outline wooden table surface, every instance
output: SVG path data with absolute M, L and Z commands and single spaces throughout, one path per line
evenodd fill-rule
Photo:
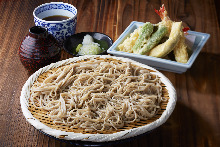
M 174 112 L 164 125 L 148 134 L 131 141 L 112 146 L 133 147 L 138 146 L 142 147 L 149 146 L 181 146 L 186 147 L 197 146 L 201 147 L 216 146 L 220 146 L 220 54 L 219 5 L 217 1 L 211 0 L 170 0 L 158 1 L 136 0 L 65 0 L 69 3 L 75 6 L 78 10 L 78 19 L 77 32 L 89 31 L 93 32 L 97 31 L 107 34 L 115 41 L 130 23 L 132 21 L 136 21 L 157 23 L 161 20 L 154 11 L 154 8 L 158 9 L 164 3 L 172 20 L 179 21 L 183 21 L 184 26 L 188 26 L 192 30 L 211 34 L 210 38 L 204 47 L 190 70 L 183 74 L 178 74 L 162 71 L 161 72 L 170 79 L 176 89 L 178 100 Z M 23 38 L 27 34 L 30 27 L 34 26 L 33 17 L 32 13 L 35 7 L 50 0 L 1 0 L 0 3 L 0 146 L 69 146 L 70 144 L 58 141 L 47 136 L 41 133 L 28 123 L 23 116 L 20 105 L 20 94 L 22 87 L 29 76 L 27 72 L 20 62 L 18 54 L 18 49 Z M 62 53 L 62 59 L 71 58 L 64 50 Z

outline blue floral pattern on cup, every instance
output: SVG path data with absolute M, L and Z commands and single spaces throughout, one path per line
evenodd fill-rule
M 75 15 L 77 14 L 77 13 L 76 9 L 71 6 L 64 4 L 50 4 L 43 6 L 36 10 L 35 13 L 36 16 L 41 13 L 45 11 L 47 11 L 53 9 L 60 9 L 67 10 L 71 12 Z
M 75 16 L 77 15 L 77 9 L 74 7 L 68 4 L 57 2 L 53 2 L 55 3 L 50 3 L 44 4 L 35 9 L 34 14 L 34 21 L 36 26 L 42 26 L 48 28 L 48 32 L 52 34 L 58 41 L 58 42 L 62 44 L 65 39 L 75 33 L 77 21 L 77 17 L 72 18 L 74 19 L 68 19 L 67 21 L 53 22 L 44 21 L 44 20 L 38 18 L 38 15 L 46 11 L 48 11 L 54 9 L 60 9 L 65 10 L 70 12 Z

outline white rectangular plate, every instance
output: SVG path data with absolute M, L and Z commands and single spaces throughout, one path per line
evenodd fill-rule
M 189 36 L 190 37 L 185 39 L 189 39 L 185 41 L 188 42 L 193 42 L 192 45 L 192 54 L 189 59 L 187 63 L 180 63 L 175 61 L 171 61 L 171 60 L 153 57 L 131 53 L 126 52 L 118 51 L 118 45 L 122 43 L 132 32 L 140 26 L 141 26 L 145 23 L 141 22 L 133 21 L 125 30 L 114 43 L 107 51 L 107 53 L 112 54 L 116 56 L 126 57 L 151 66 L 157 69 L 162 70 L 178 73 L 182 73 L 186 72 L 187 69 L 191 68 L 191 67 L 198 55 L 201 50 L 209 38 L 211 34 L 197 32 L 193 31 L 188 31 Z M 193 41 L 191 40 L 189 40 L 193 38 Z

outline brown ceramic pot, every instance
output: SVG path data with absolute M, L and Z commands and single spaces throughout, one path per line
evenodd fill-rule
M 38 70 L 38 69 L 47 65 L 51 63 L 56 62 L 60 60 L 61 50 L 60 46 L 58 44 L 57 40 L 50 34 L 48 32 L 46 28 L 39 26 L 35 26 L 31 28 L 30 27 L 29 33 L 30 34 L 26 35 L 21 43 L 19 50 L 19 53 L 20 59 L 23 65 L 27 68 L 29 72 L 32 72 Z

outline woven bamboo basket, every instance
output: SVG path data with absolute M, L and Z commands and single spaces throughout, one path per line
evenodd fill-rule
M 164 75 L 153 68 L 146 65 L 141 64 L 132 60 L 125 58 L 109 56 L 100 56 L 83 56 L 69 59 L 54 63 L 45 67 L 40 69 L 31 76 L 26 82 L 22 89 L 20 100 L 21 105 L 23 113 L 28 122 L 34 126 L 35 128 L 40 130 L 47 134 L 48 134 L 57 138 L 68 140 L 76 140 L 85 141 L 100 142 L 111 141 L 123 139 L 135 136 L 149 131 L 163 124 L 168 118 L 171 114 L 175 106 L 176 102 L 176 93 L 174 88 L 171 83 Z M 91 59 L 100 60 L 107 62 L 113 61 L 118 62 L 132 62 L 133 65 L 142 67 L 148 70 L 155 75 L 159 76 L 162 82 L 162 96 L 168 100 L 166 101 L 162 101 L 160 105 L 161 108 L 158 113 L 154 117 L 144 121 L 140 121 L 128 124 L 121 128 L 117 130 L 107 130 L 100 132 L 95 131 L 91 132 L 85 131 L 85 129 L 77 128 L 71 128 L 67 126 L 55 125 L 48 115 L 46 111 L 42 109 L 38 109 L 29 102 L 30 94 L 30 89 L 35 81 L 41 82 L 50 74 L 56 71 L 59 67 L 67 65 L 73 63 L 82 62 L 86 62 Z

